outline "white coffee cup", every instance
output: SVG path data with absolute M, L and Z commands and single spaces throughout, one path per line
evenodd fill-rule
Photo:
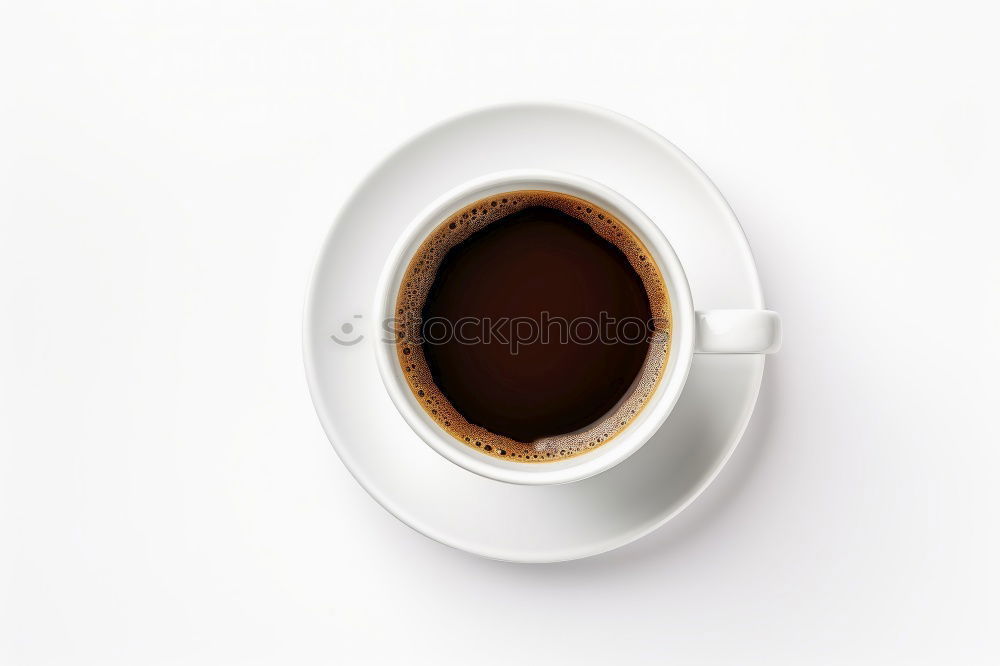
M 681 263 L 660 229 L 630 201 L 604 185 L 578 175 L 542 170 L 513 170 L 486 175 L 454 188 L 426 207 L 410 224 L 392 250 L 382 272 L 376 291 L 374 314 L 377 364 L 386 390 L 406 422 L 432 449 L 452 462 L 476 474 L 504 482 L 533 485 L 566 483 L 590 477 L 617 465 L 645 444 L 669 416 L 686 382 L 695 353 L 773 353 L 780 345 L 780 318 L 770 310 L 728 310 L 694 311 L 690 288 Z M 666 368 L 655 390 L 634 420 L 612 439 L 596 449 L 570 458 L 542 463 L 527 463 L 495 458 L 479 452 L 453 437 L 438 426 L 419 404 L 409 388 L 397 358 L 394 340 L 386 337 L 383 324 L 394 317 L 397 292 L 409 261 L 428 234 L 453 212 L 482 198 L 516 190 L 544 190 L 572 195 L 593 202 L 627 224 L 648 249 L 663 276 L 670 299 L 673 320 Z

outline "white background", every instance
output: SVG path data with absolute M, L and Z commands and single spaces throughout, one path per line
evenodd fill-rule
M 0 574 L 0 662 L 7 664 L 764 663 L 979 664 L 1000 659 L 997 509 L 1000 252 L 998 228 L 998 17 L 987 3 L 869 3 L 435 2 L 123 2 L 4 2 L 0 22 Z M 651 126 L 690 154 L 719 185 L 743 223 L 756 255 L 769 305 L 784 315 L 786 346 L 768 365 L 757 413 L 737 454 L 715 484 L 685 513 L 651 536 L 613 553 L 563 565 L 519 566 L 481 560 L 431 542 L 391 518 L 354 483 L 326 440 L 308 398 L 301 361 L 301 310 L 311 265 L 335 212 L 366 172 L 399 142 L 444 117 L 491 102 L 564 97 L 606 105 Z

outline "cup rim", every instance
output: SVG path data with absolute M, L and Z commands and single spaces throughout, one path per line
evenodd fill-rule
M 684 386 L 693 360 L 695 323 L 692 297 L 687 279 L 678 257 L 658 226 L 627 198 L 607 186 L 580 175 L 550 170 L 532 169 L 516 169 L 491 173 L 465 182 L 444 193 L 418 213 L 394 244 L 382 269 L 376 289 L 372 322 L 376 325 L 374 350 L 382 382 L 394 405 L 409 426 L 431 449 L 464 469 L 487 478 L 522 485 L 541 485 L 567 483 L 584 479 L 605 471 L 624 461 L 651 438 L 670 414 Z M 480 198 L 518 189 L 541 189 L 579 196 L 598 204 L 624 221 L 646 246 L 660 270 L 670 296 L 672 324 L 667 365 L 657 387 L 635 420 L 608 442 L 592 451 L 563 460 L 540 463 L 526 463 L 498 459 L 476 452 L 441 429 L 420 406 L 410 391 L 396 357 L 394 342 L 380 339 L 380 323 L 393 315 L 398 288 L 410 259 L 431 230 L 455 210 Z

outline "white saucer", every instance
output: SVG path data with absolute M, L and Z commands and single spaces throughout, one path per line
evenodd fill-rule
M 376 323 L 369 321 L 376 279 L 396 238 L 421 209 L 444 192 L 481 174 L 526 167 L 578 173 L 607 185 L 632 201 L 663 229 L 685 267 L 697 309 L 765 307 L 751 252 L 736 217 L 709 179 L 677 148 L 644 126 L 601 108 L 567 103 L 528 103 L 493 107 L 459 116 L 424 132 L 389 156 L 364 180 L 338 216 L 320 253 L 307 300 L 304 327 L 304 355 L 310 391 L 323 427 L 345 465 L 375 500 L 410 527 L 442 543 L 490 558 L 522 562 L 549 562 L 581 558 L 616 548 L 649 533 L 680 512 L 714 479 L 734 450 L 747 425 L 756 400 L 764 366 L 763 355 L 696 355 L 686 388 L 666 424 L 641 450 L 613 469 L 580 482 L 556 486 L 517 486 L 480 477 L 447 461 L 414 435 L 397 411 L 381 383 L 372 346 Z

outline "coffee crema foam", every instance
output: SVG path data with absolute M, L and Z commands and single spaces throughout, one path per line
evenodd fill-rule
M 657 386 L 667 365 L 672 322 L 669 297 L 662 277 L 647 248 L 627 226 L 605 210 L 588 201 L 571 195 L 541 190 L 518 190 L 483 198 L 455 211 L 429 233 L 409 262 L 397 294 L 394 326 L 397 358 L 413 396 L 437 425 L 459 441 L 489 456 L 521 462 L 545 463 L 580 455 L 603 445 L 624 429 L 636 418 Z M 633 384 L 616 406 L 592 425 L 579 431 L 522 442 L 492 432 L 465 419 L 435 384 L 421 344 L 422 311 L 442 260 L 450 250 L 489 225 L 517 212 L 533 206 L 547 207 L 564 213 L 586 224 L 601 237 L 620 249 L 643 283 L 655 327 L 651 334 L 644 363 Z

